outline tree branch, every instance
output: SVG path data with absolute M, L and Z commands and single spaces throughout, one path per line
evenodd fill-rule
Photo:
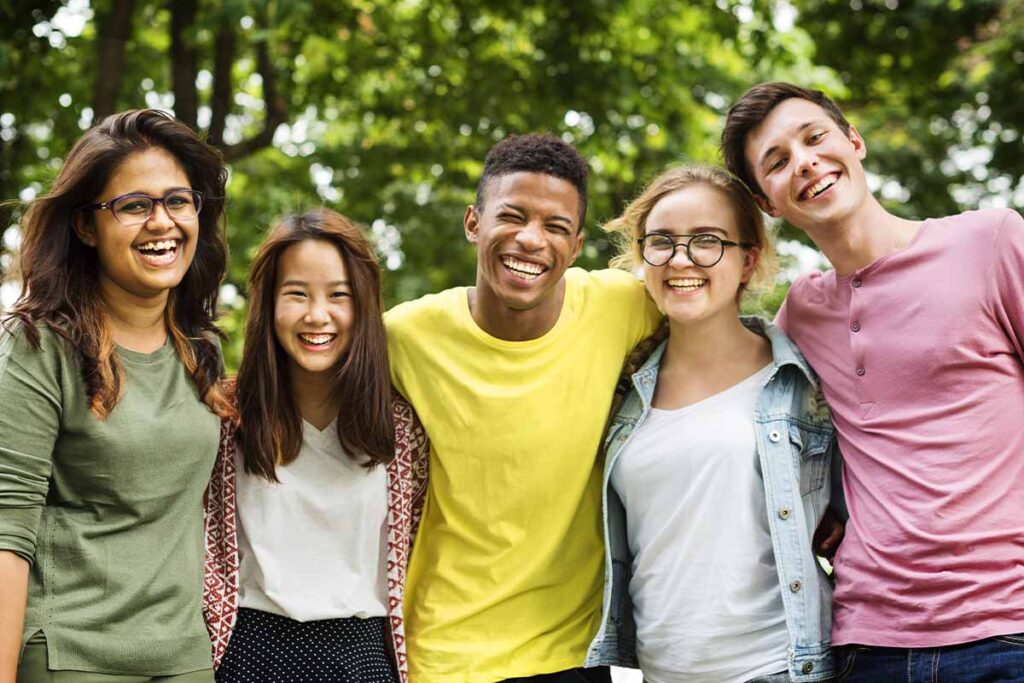
M 257 43 L 255 47 L 257 67 L 262 79 L 263 96 L 266 113 L 263 128 L 255 135 L 234 145 L 221 145 L 225 158 L 229 162 L 235 161 L 268 146 L 272 143 L 274 133 L 279 125 L 288 121 L 288 108 L 286 100 L 278 91 L 276 73 L 273 67 L 270 50 L 269 37 Z
M 197 128 L 198 114 L 198 94 L 196 86 L 197 64 L 196 50 L 192 30 L 198 9 L 198 0 L 171 0 L 169 4 L 171 13 L 170 31 L 171 45 L 170 52 L 171 64 L 172 88 L 175 98 L 174 114 L 179 120 L 193 128 Z
M 101 21 L 97 21 L 98 29 L 98 65 L 93 100 L 94 121 L 99 121 L 106 116 L 116 111 L 117 101 L 124 73 L 126 46 L 131 30 L 134 0 L 113 0 L 109 13 Z

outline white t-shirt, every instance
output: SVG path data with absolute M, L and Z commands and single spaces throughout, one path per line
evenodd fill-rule
M 334 423 L 321 432 L 304 420 L 302 445 L 299 456 L 290 464 L 275 468 L 280 484 L 244 473 L 240 453 L 236 453 L 240 567 L 239 606 L 265 611 L 303 621 L 355 617 L 375 617 L 387 615 L 385 526 L 388 512 L 386 473 L 382 465 L 369 470 L 343 452 Z
M 633 435 L 614 465 L 610 481 L 625 505 L 633 575 L 629 585 L 637 626 L 637 655 L 646 680 L 652 683 L 741 683 L 753 677 L 786 671 L 789 640 L 768 522 L 761 470 L 757 455 L 753 417 L 757 397 L 772 368 L 768 366 L 738 384 L 704 400 L 678 410 L 654 410 Z

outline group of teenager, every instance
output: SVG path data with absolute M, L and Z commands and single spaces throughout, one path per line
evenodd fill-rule
M 1008 208 L 912 222 L 888 213 L 868 190 L 864 139 L 822 92 L 767 82 L 751 89 L 730 108 L 721 140 L 725 166 L 679 166 L 661 172 L 605 229 L 621 245 L 616 268 L 591 272 L 571 267 L 584 242 L 588 166 L 573 147 L 553 135 L 512 135 L 491 148 L 463 227 L 478 256 L 475 286 L 450 289 L 383 311 L 380 272 L 371 246 L 352 221 L 324 207 L 279 219 L 249 267 L 244 351 L 237 376 L 225 378 L 215 309 L 227 262 L 224 226 L 226 171 L 220 155 L 174 118 L 150 109 L 114 114 L 86 132 L 69 152 L 48 194 L 33 201 L 22 217 L 17 273 L 23 287 L 0 335 L 0 683 L 287 682 L 393 683 L 609 682 L 609 666 L 639 667 L 648 683 L 769 683 L 825 681 L 936 683 L 1024 682 L 1024 219 Z M 796 280 L 774 322 L 739 314 L 744 297 L 774 277 L 765 212 L 805 231 L 834 267 Z M 829 575 L 817 556 L 835 554 Z

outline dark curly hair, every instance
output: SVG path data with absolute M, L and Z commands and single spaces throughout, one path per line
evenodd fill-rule
M 485 157 L 483 172 L 477 185 L 476 205 L 481 211 L 485 204 L 487 186 L 492 179 L 506 175 L 521 172 L 541 173 L 554 176 L 570 183 L 576 188 L 579 199 L 579 225 L 581 230 L 587 207 L 588 168 L 586 163 L 574 147 L 551 133 L 511 135 L 493 146 Z
M 747 137 L 764 121 L 774 108 L 787 99 L 804 99 L 821 107 L 845 135 L 849 135 L 851 126 L 836 104 L 821 91 L 805 88 L 787 82 L 770 82 L 759 84 L 751 88 L 732 105 L 728 112 L 721 137 L 721 151 L 724 162 L 729 171 L 742 180 L 755 195 L 764 196 L 745 155 Z

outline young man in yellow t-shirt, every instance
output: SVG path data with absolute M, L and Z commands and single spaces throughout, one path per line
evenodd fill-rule
M 581 250 L 587 199 L 587 166 L 573 147 L 550 135 L 508 137 L 488 152 L 474 205 L 468 207 L 464 219 L 465 236 L 477 249 L 477 286 L 455 288 L 395 307 L 387 316 L 393 384 L 414 404 L 431 440 L 430 480 L 424 513 L 410 563 L 405 605 L 411 681 L 418 683 L 490 683 L 509 680 L 553 683 L 610 681 L 608 669 L 580 669 L 600 620 L 604 556 L 600 530 L 601 463 L 597 460 L 600 439 L 624 357 L 653 328 L 659 316 L 639 280 L 624 271 L 587 272 L 570 266 Z

